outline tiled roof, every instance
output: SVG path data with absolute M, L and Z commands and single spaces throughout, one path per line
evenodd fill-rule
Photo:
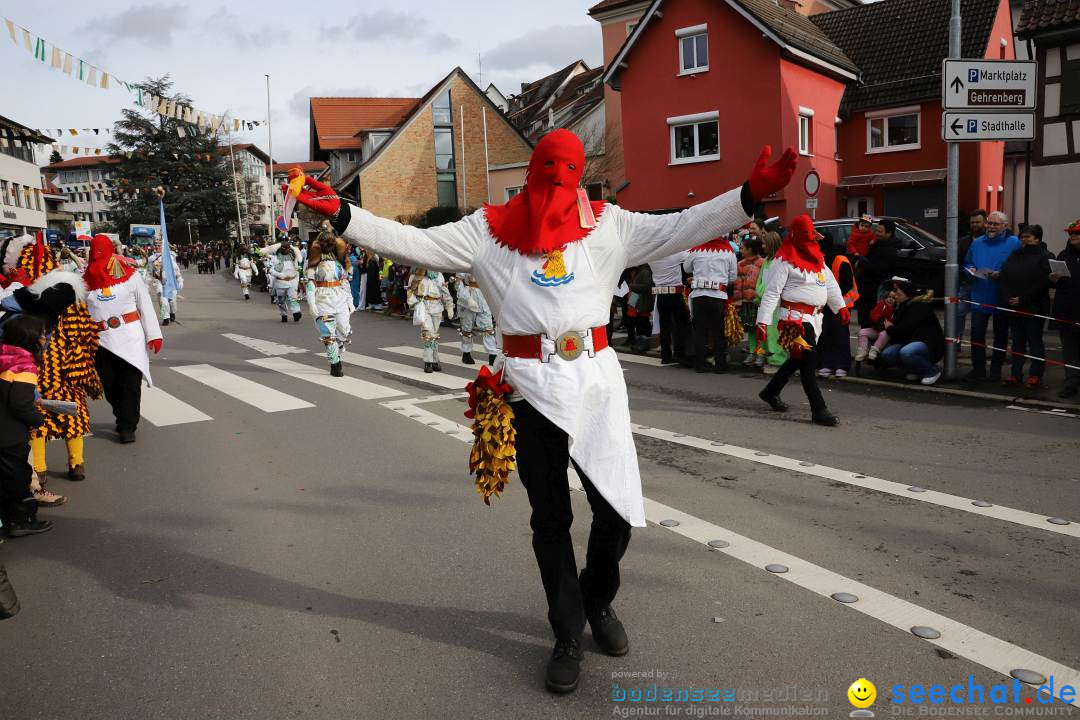
M 557 113 L 567 106 L 581 101 L 584 97 L 592 95 L 599 89 L 602 98 L 603 88 L 601 80 L 605 67 L 599 67 L 572 77 L 551 107 Z M 595 87 L 587 89 L 589 85 L 595 83 Z
M 546 101 L 567 79 L 579 64 L 588 67 L 581 59 L 575 61 L 555 72 L 545 77 L 530 83 L 523 83 L 521 93 L 515 97 L 509 98 L 509 107 L 508 116 L 513 124 L 520 128 L 526 128 L 535 120 L 536 116 L 543 108 Z
M 787 43 L 834 65 L 851 72 L 858 72 L 859 68 L 857 62 L 853 62 L 849 55 L 831 39 L 809 18 L 793 10 L 778 6 L 774 0 L 732 0 Z
M 102 155 L 103 156 L 79 157 L 72 158 L 61 162 L 48 165 L 43 168 L 45 170 L 55 171 L 81 167 L 97 166 L 103 164 L 115 164 L 120 162 L 120 158 L 114 156 Z
M 270 158 L 266 153 L 262 151 L 259 147 L 251 143 L 236 143 L 232 146 L 238 151 L 247 151 L 264 162 L 268 162 Z M 225 145 L 218 148 L 219 154 L 224 155 L 230 154 L 230 146 Z
M 942 59 L 948 55 L 948 39 L 951 4 L 943 0 L 884 0 L 863 6 L 814 16 L 810 19 L 855 62 L 861 72 L 861 82 L 848 84 L 840 108 L 843 113 L 875 108 L 894 107 L 933 99 L 940 96 Z M 963 33 L 962 57 L 984 57 L 1000 0 L 962 0 Z
M 302 161 L 298 162 L 289 162 L 273 163 L 272 168 L 273 174 L 286 174 L 292 167 L 299 167 L 305 174 L 312 175 L 316 175 L 328 169 L 329 165 L 323 161 Z
M 1036 34 L 1042 31 L 1053 30 L 1075 25 L 1080 25 L 1080 0 L 1025 0 L 1016 30 L 1018 36 L 1025 37 Z
M 589 16 L 597 13 L 605 12 L 640 3 L 642 0 L 602 0 L 588 9 Z
M 356 135 L 364 130 L 384 128 L 397 128 L 419 103 L 418 98 L 367 98 L 311 97 L 310 107 L 320 150 L 357 149 L 362 148 L 362 139 Z

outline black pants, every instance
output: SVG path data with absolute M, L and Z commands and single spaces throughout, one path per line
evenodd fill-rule
M 31 467 L 28 461 L 30 447 L 28 434 L 26 442 L 0 447 L 0 518 L 6 526 L 12 523 L 23 523 L 33 520 L 36 516 L 37 504 L 31 489 Z
M 585 489 L 593 514 L 586 554 L 586 564 L 579 577 L 570 532 L 573 519 L 567 473 L 569 461 L 568 436 L 526 401 L 513 402 L 518 474 L 527 492 L 532 510 L 530 523 L 533 533 L 532 543 L 549 606 L 548 617 L 556 639 L 571 639 L 581 636 L 588 615 L 608 605 L 614 600 L 620 584 L 619 563 L 629 543 L 632 528 L 600 494 L 575 462 L 575 468 Z
M 1011 375 L 1022 380 L 1024 366 L 1027 359 L 1023 356 L 1026 354 L 1045 359 L 1045 344 L 1043 336 L 1045 321 L 1040 318 L 1032 318 L 1020 316 L 1013 316 L 1010 320 L 1010 330 L 1013 339 L 1012 354 Z M 1030 376 L 1040 378 L 1044 376 L 1045 362 L 1041 360 L 1031 360 L 1030 369 Z
M 817 357 L 816 335 L 813 326 L 808 323 L 803 323 L 804 338 L 814 349 L 805 349 L 797 360 L 793 355 L 783 364 L 765 388 L 767 394 L 778 397 L 796 370 L 800 371 L 800 379 L 810 405 L 812 412 L 817 413 L 828 409 L 818 386 L 816 377 Z
M 1061 329 L 1059 332 L 1063 350 L 1064 362 L 1075 367 L 1080 367 L 1080 330 L 1068 329 Z M 1080 389 L 1080 371 L 1066 367 L 1064 388 Z
M 141 394 L 143 377 L 140 370 L 123 359 L 103 347 L 99 347 L 96 357 L 96 367 L 104 389 L 105 398 L 112 407 L 118 431 L 135 431 L 140 418 Z
M 831 370 L 839 370 L 850 371 L 851 365 L 851 350 L 849 330 L 840 320 L 839 316 L 830 309 L 826 307 L 823 311 L 823 319 L 822 336 L 818 343 L 818 360 L 817 365 L 821 368 L 827 368 Z
M 661 294 L 656 296 L 656 309 L 659 314 L 661 360 L 670 360 L 684 357 L 686 335 L 689 323 L 689 316 L 684 297 L 680 292 L 676 294 Z
M 973 372 L 976 376 L 985 376 L 987 371 L 986 364 L 987 351 L 985 345 L 989 344 L 987 340 L 987 330 L 992 321 L 993 328 L 993 347 L 998 348 L 992 351 L 990 367 L 990 374 L 995 377 L 1000 375 L 1005 356 L 1005 349 L 1008 345 L 1009 317 L 1006 313 L 989 314 L 974 311 L 971 315 L 971 336 L 972 348 L 971 353 Z
M 706 367 L 705 349 L 708 345 L 709 334 L 713 335 L 714 362 L 717 369 L 727 365 L 727 343 L 724 331 L 724 319 L 726 304 L 726 299 L 710 297 L 699 297 L 692 300 L 695 354 L 695 367 L 700 369 Z

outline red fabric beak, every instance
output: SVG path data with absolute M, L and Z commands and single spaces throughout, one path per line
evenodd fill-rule
M 783 259 L 795 267 L 808 272 L 820 272 L 825 266 L 824 257 L 817 240 L 818 233 L 814 230 L 812 218 L 804 214 L 793 219 L 789 226 L 787 234 L 776 256 Z
M 485 215 L 492 234 L 499 243 L 524 254 L 535 254 L 560 249 L 570 242 L 582 239 L 591 229 L 582 227 L 578 206 L 578 189 L 584 172 L 585 158 L 584 147 L 576 135 L 566 129 L 559 129 L 543 137 L 534 149 L 528 168 L 525 188 L 507 203 L 499 206 L 485 205 Z M 593 214 L 599 216 L 605 204 L 601 202 L 591 202 Z

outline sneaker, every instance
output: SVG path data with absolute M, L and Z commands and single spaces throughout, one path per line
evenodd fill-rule
M 771 364 L 765 364 L 763 367 L 763 373 L 766 375 L 775 375 L 779 370 L 780 366 Z
M 67 500 L 66 496 L 60 495 L 44 489 L 33 490 L 33 496 L 40 507 L 56 507 L 65 504 Z
M 743 366 L 748 368 L 754 365 L 755 361 L 755 356 L 752 354 L 747 354 L 744 358 L 742 362 Z
M 857 363 L 867 359 L 869 351 L 865 348 L 859 347 L 855 354 L 854 359 Z
M 755 357 L 754 363 L 754 367 L 759 369 L 764 367 L 765 363 L 765 358 L 762 354 Z
M 921 384 L 927 386 L 934 385 L 940 378 L 942 374 L 942 370 L 935 370 L 934 374 L 924 377 L 920 380 Z
M 580 673 L 580 666 L 583 655 L 580 645 L 580 641 L 576 639 L 558 640 L 555 644 L 551 658 L 548 663 L 546 673 L 546 687 L 548 691 L 558 694 L 564 694 L 569 693 L 576 689 Z
M 594 639 L 602 651 L 609 656 L 617 657 L 626 655 L 629 649 L 628 639 L 623 625 L 610 605 L 601 609 L 594 614 L 589 615 L 588 619 Z
M 1042 378 L 1037 376 L 1029 376 L 1025 384 L 1028 389 L 1040 389 L 1043 385 Z
M 832 376 L 833 371 L 828 368 L 822 368 L 817 371 L 817 376 L 823 378 L 828 378 Z
M 835 377 L 840 378 L 847 377 L 848 375 L 848 371 L 841 369 L 837 369 L 835 372 Z
M 1014 375 L 1010 375 L 1003 381 L 1003 385 L 1008 386 L 1018 386 L 1022 384 L 1020 379 Z
M 880 354 L 880 350 L 876 347 L 871 347 L 867 353 L 867 359 L 870 361 L 875 361 L 879 358 Z
M 4 528 L 6 530 L 8 537 L 14 538 L 47 532 L 53 528 L 53 524 L 51 521 L 34 519 L 24 522 L 12 522 L 5 525 Z

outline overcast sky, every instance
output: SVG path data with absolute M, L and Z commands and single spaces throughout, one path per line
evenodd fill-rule
M 343 0 L 236 2 L 228 3 L 199 0 L 148 3 L 0 0 L 0 14 L 62 49 L 130 82 L 169 73 L 175 82 L 174 89 L 191 97 L 197 110 L 218 114 L 228 111 L 253 121 L 266 117 L 265 73 L 271 74 L 271 103 L 275 161 L 308 160 L 308 97 L 322 95 L 419 97 L 457 65 L 479 82 L 478 54 L 483 59 L 483 86 L 492 81 L 507 95 L 519 90 L 521 82 L 537 79 L 581 57 L 593 68 L 602 62 L 600 25 L 585 14 L 595 0 L 545 0 L 541 3 L 470 0 Z M 0 114 L 33 128 L 110 127 L 131 99 L 126 89 L 94 89 L 34 59 L 24 46 L 12 44 L 5 28 L 0 25 Z M 267 150 L 267 133 L 263 127 L 237 136 L 238 141 L 253 142 Z M 105 145 L 106 139 L 65 136 L 61 144 Z

